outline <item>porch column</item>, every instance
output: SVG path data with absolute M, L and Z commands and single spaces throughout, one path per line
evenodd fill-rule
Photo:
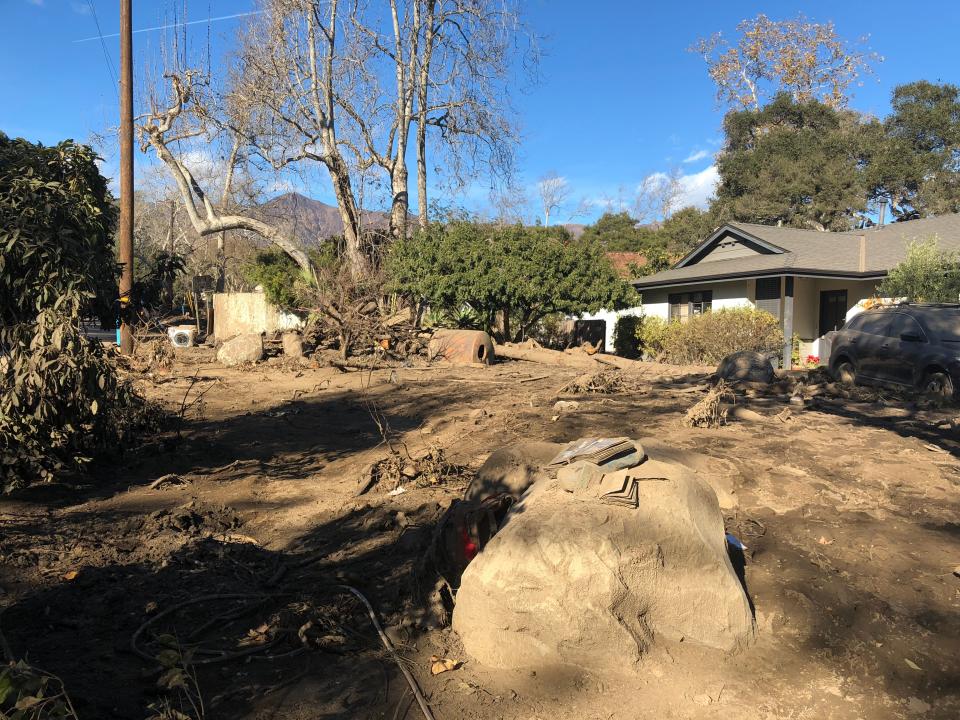
M 784 278 L 784 294 L 782 324 L 784 339 L 782 367 L 787 370 L 792 369 L 792 347 L 794 304 L 794 277 L 788 276 Z

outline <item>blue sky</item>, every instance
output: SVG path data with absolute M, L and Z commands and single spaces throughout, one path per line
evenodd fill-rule
M 668 3 L 565 0 L 523 0 L 528 24 L 544 37 L 540 84 L 515 97 L 523 133 L 519 167 L 522 182 L 529 187 L 548 170 L 567 178 L 573 199 L 557 218 L 563 222 L 581 198 L 615 197 L 621 187 L 629 194 L 647 173 L 682 169 L 690 201 L 702 202 L 710 190 L 712 157 L 720 142 L 722 114 L 701 58 L 685 50 L 698 38 L 720 29 L 730 33 L 741 19 L 763 12 L 775 18 L 791 17 L 800 11 L 816 21 L 833 20 L 840 34 L 851 39 L 869 34 L 869 47 L 886 58 L 856 91 L 852 107 L 881 116 L 887 112 L 892 87 L 921 78 L 960 84 L 960 64 L 956 56 L 956 30 L 960 25 L 960 4 L 954 0 L 924 1 L 906 11 L 902 3 L 888 0 L 813 2 L 684 1 Z M 0 0 L 0 67 L 5 86 L 4 101 L 0 105 L 0 131 L 49 144 L 69 136 L 83 141 L 117 123 L 117 92 L 100 41 L 75 42 L 98 35 L 91 4 L 105 36 L 119 30 L 117 0 Z M 184 0 L 135 0 L 134 29 L 169 23 Z M 244 13 L 253 7 L 249 0 L 194 0 L 189 4 L 190 20 Z M 156 61 L 164 37 L 156 31 L 134 35 L 137 68 Z M 241 18 L 212 24 L 213 55 L 227 48 Z M 478 210 L 486 202 L 485 182 L 480 181 L 459 201 Z M 330 200 L 327 183 L 319 182 L 302 190 L 319 199 Z M 202 47 L 208 30 L 206 22 L 190 27 L 191 39 Z M 118 39 L 108 38 L 105 46 L 115 72 L 118 65 Z M 114 165 L 107 146 L 106 173 Z

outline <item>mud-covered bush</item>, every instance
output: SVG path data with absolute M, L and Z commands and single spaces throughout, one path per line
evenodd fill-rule
M 50 148 L 10 139 L 0 133 L 0 489 L 7 490 L 78 469 L 99 451 L 122 447 L 124 439 L 143 415 L 144 403 L 128 385 L 119 380 L 113 363 L 106 357 L 102 346 L 84 336 L 81 318 L 97 311 L 116 279 L 112 240 L 115 211 L 106 183 L 95 165 L 96 155 L 87 147 L 68 142 Z
M 766 312 L 750 308 L 732 308 L 690 317 L 685 323 L 671 322 L 666 325 L 659 355 L 663 361 L 678 364 L 716 364 L 729 354 L 739 351 L 774 352 L 781 350 L 783 343 L 783 333 L 776 318 Z

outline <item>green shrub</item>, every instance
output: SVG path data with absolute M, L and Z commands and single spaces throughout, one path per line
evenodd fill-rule
M 253 286 L 261 286 L 268 301 L 280 308 L 288 310 L 310 304 L 310 297 L 315 289 L 313 280 L 306 278 L 303 271 L 287 253 L 275 248 L 270 248 L 257 253 L 254 259 L 241 267 L 241 273 L 245 281 Z M 325 243 L 318 249 L 310 249 L 307 254 L 314 266 L 321 275 L 326 274 L 322 271 L 335 269 L 339 261 L 335 248 L 332 243 Z
M 636 293 L 629 284 L 619 277 L 598 243 L 572 239 L 563 227 L 496 226 L 469 222 L 457 221 L 434 225 L 412 237 L 399 239 L 390 245 L 385 265 L 391 289 L 438 310 L 460 308 L 466 303 L 479 315 L 485 329 L 493 331 L 499 323 L 499 334 L 513 340 L 527 337 L 543 318 L 552 314 L 574 315 L 627 308 L 637 303 Z
M 908 245 L 906 258 L 892 269 L 879 287 L 879 292 L 883 297 L 902 298 L 916 302 L 956 302 L 960 296 L 960 255 L 954 251 L 939 249 L 937 236 L 920 240 L 915 240 Z
M 636 329 L 636 334 L 640 355 L 653 359 L 659 359 L 662 354 L 664 341 L 669 326 L 668 322 L 657 316 L 643 316 Z
M 660 357 L 663 361 L 676 364 L 716 364 L 729 354 L 740 351 L 773 352 L 781 350 L 783 345 L 783 333 L 776 318 L 766 312 L 750 308 L 733 308 L 690 317 L 686 323 L 672 322 L 667 325 L 662 342 Z
M 623 315 L 617 318 L 614 330 L 613 344 L 615 354 L 627 358 L 638 358 L 641 354 L 639 332 L 644 320 L 643 316 L 631 315 Z

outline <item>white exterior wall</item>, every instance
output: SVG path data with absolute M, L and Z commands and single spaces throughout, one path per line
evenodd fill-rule
M 739 307 L 753 307 L 754 283 L 751 279 L 734 281 L 706 283 L 651 289 L 642 291 L 642 305 L 638 309 L 643 315 L 660 317 L 666 321 L 669 317 L 669 293 L 689 293 L 705 291 L 713 291 L 712 307 L 714 311 Z
M 580 315 L 578 319 L 587 320 L 603 320 L 606 322 L 605 331 L 606 331 L 604 348 L 606 353 L 613 353 L 613 343 L 615 327 L 618 318 L 625 315 L 641 315 L 641 308 L 637 307 L 618 311 L 614 311 L 602 310 L 596 313 Z
M 581 315 L 580 320 L 604 320 L 606 324 L 605 348 L 612 353 L 614 333 L 618 318 L 625 315 L 637 315 L 654 316 L 665 320 L 669 319 L 669 309 L 668 296 L 670 292 L 697 292 L 711 289 L 713 293 L 713 310 L 738 307 L 753 306 L 753 281 L 744 280 L 721 283 L 708 283 L 665 289 L 651 289 L 642 292 L 642 302 L 640 306 L 619 311 L 602 310 L 596 313 Z

